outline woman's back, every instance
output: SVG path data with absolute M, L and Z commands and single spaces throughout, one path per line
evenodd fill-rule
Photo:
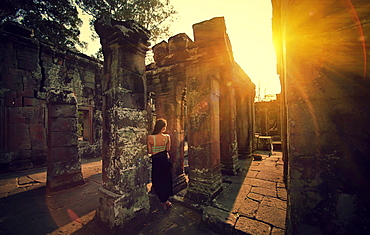
M 160 134 L 152 135 L 150 136 L 152 137 L 149 141 L 151 148 L 151 153 L 154 154 L 167 150 L 169 150 L 169 135 L 167 134 L 158 133 Z

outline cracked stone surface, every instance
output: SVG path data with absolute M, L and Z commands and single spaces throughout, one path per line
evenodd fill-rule
M 224 225 L 224 230 L 222 230 L 222 226 L 218 225 L 219 229 L 225 233 L 230 232 L 230 227 L 233 227 L 233 233 L 238 234 L 284 234 L 285 230 L 287 195 L 283 181 L 283 165 L 281 152 L 273 152 L 272 155 L 267 152 L 259 152 L 262 156 L 262 161 L 247 159 L 244 163 L 244 167 L 238 176 L 230 177 L 225 177 L 225 179 L 231 182 L 218 197 L 214 200 L 212 206 L 207 207 L 207 218 L 219 219 L 219 223 Z M 231 215 L 237 216 L 235 220 L 224 220 Z M 206 219 L 205 222 L 215 226 L 210 219 Z
M 237 222 L 235 228 L 236 230 L 243 231 L 245 235 L 246 234 L 252 234 L 265 235 L 269 235 L 271 230 L 271 227 L 267 224 L 263 222 L 255 220 L 245 217 L 240 217 Z

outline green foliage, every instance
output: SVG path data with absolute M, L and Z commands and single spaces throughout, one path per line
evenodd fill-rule
M 79 40 L 79 35 L 80 33 L 79 28 L 83 22 L 79 19 L 76 6 L 69 0 L 3 0 L 0 6 L 0 25 L 8 21 L 14 21 L 19 23 L 34 30 L 34 36 L 41 40 L 45 40 L 59 47 L 64 48 L 74 49 L 77 44 L 82 47 L 87 46 Z
M 78 117 L 77 120 L 78 120 L 77 125 L 77 132 L 78 138 L 83 138 L 83 123 L 82 125 L 83 121 L 83 113 L 82 111 L 78 111 L 77 116 Z
M 174 9 L 169 0 L 76 0 L 76 3 L 89 15 L 93 16 L 93 20 L 98 18 L 102 15 L 108 15 L 114 19 L 120 21 L 133 20 L 140 24 L 150 31 L 152 36 L 151 40 L 155 42 L 157 39 L 169 36 L 169 25 L 167 24 L 177 12 Z

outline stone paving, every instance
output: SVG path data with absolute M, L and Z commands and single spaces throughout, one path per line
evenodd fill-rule
M 208 206 L 195 204 L 184 197 L 186 189 L 172 197 L 173 207 L 170 211 L 163 211 L 154 195 L 150 194 L 151 205 L 150 216 L 146 219 L 137 220 L 132 226 L 124 231 L 111 231 L 100 224 L 94 219 L 99 200 L 97 190 L 101 184 L 101 161 L 97 159 L 83 160 L 82 170 L 86 184 L 58 192 L 49 193 L 45 191 L 46 168 L 39 168 L 21 172 L 0 174 L 0 234 L 137 234 L 141 235 L 158 234 L 186 234 L 193 235 L 242 234 L 284 234 L 286 210 L 286 193 L 282 179 L 283 165 L 280 152 L 275 152 L 271 156 L 266 152 L 259 152 L 262 156 L 262 161 L 254 161 L 250 158 L 241 161 L 243 167 L 241 172 L 236 176 L 224 176 L 224 190 Z
M 202 220 L 210 227 L 215 228 L 223 234 L 275 234 L 285 234 L 286 204 L 287 196 L 283 179 L 283 165 L 281 152 L 275 152 L 271 155 L 267 152 L 256 152 L 262 155 L 262 161 L 255 161 L 251 159 L 247 159 L 244 163 L 244 169 L 236 176 L 229 176 L 225 177 L 224 182 L 229 184 L 217 198 L 213 201 L 212 205 L 205 207 L 203 211 Z

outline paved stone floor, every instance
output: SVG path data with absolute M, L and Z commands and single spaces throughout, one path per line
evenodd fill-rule
M 271 156 L 266 152 L 259 152 L 263 157 L 261 161 L 254 161 L 250 158 L 242 160 L 243 170 L 236 176 L 225 176 L 224 181 L 224 190 L 208 206 L 198 205 L 189 201 L 184 197 L 186 189 L 172 198 L 173 208 L 169 211 L 164 211 L 160 208 L 154 195 L 150 195 L 152 207 L 148 219 L 136 221 L 133 226 L 122 231 L 111 231 L 97 222 L 94 218 L 99 200 L 97 190 L 101 184 L 101 161 L 97 159 L 83 160 L 83 173 L 86 183 L 70 189 L 52 193 L 48 193 L 45 189 L 46 175 L 46 168 L 39 168 L 21 172 L 0 174 L 0 234 L 138 234 L 142 235 L 157 234 L 184 234 L 193 235 L 242 234 L 284 234 L 285 226 L 286 200 L 286 193 L 282 179 L 283 165 L 280 152 L 275 152 Z
M 276 235 L 285 233 L 286 206 L 287 196 L 285 186 L 283 182 L 283 164 L 281 152 L 275 152 L 271 155 L 266 152 L 258 152 L 262 157 L 262 161 L 255 161 L 251 159 L 247 159 L 244 163 L 244 169 L 236 176 L 229 176 L 224 178 L 224 183 L 228 184 L 221 194 L 213 201 L 212 205 L 204 208 L 202 220 L 210 227 L 216 228 L 223 234 L 272 234 Z

